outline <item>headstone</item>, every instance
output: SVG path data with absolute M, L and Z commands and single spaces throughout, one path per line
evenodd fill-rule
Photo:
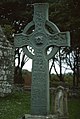
M 58 113 L 61 117 L 63 114 L 63 92 L 64 88 L 60 86 L 59 86 L 56 91 L 55 102 L 55 113 Z
M 14 69 L 14 55 L 13 48 L 10 44 L 8 40 L 6 38 L 2 30 L 1 25 L 0 27 L 0 96 L 4 96 L 9 93 L 11 93 L 13 83 Z
M 63 117 L 64 119 L 68 118 L 68 109 L 67 105 L 68 107 L 67 102 L 67 91 L 64 87 L 60 86 L 58 86 L 55 92 L 55 100 L 54 109 L 54 113 L 56 113 L 59 117 Z
M 34 6 L 34 13 L 33 20 L 26 26 L 21 34 L 19 34 L 15 35 L 14 44 L 16 48 L 20 48 L 22 47 L 25 54 L 29 56 L 33 60 L 32 65 L 32 77 L 31 94 L 31 115 L 48 115 L 49 113 L 49 107 L 50 109 L 49 102 L 50 102 L 49 99 L 49 66 L 48 62 L 57 52 L 60 46 L 69 46 L 70 44 L 70 37 L 69 32 L 60 32 L 56 25 L 53 23 L 49 21 L 48 16 L 48 7 L 49 7 L 47 3 L 42 3 L 44 4 L 39 3 L 35 3 Z M 30 53 L 27 46 L 32 47 L 34 50 L 34 54 Z M 31 34 L 28 34 L 28 29 L 29 31 L 31 27 L 35 26 L 35 28 Z M 52 46 L 53 47 L 52 51 L 48 54 L 47 53 L 47 49 Z M 46 27 L 46 26 L 50 27 L 53 31 L 53 33 L 51 34 Z

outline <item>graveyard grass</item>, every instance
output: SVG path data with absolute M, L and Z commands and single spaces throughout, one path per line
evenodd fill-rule
M 30 109 L 30 94 L 28 93 L 16 92 L 18 93 L 14 93 L 4 98 L 0 98 L 0 119 L 17 119 L 22 116 L 26 113 L 29 113 Z
M 80 119 L 80 97 L 78 98 L 73 98 L 69 99 L 68 104 L 69 115 L 69 119 Z
M 28 92 L 23 92 L 25 93 L 19 92 L 15 93 L 14 93 L 4 98 L 0 98 L 0 119 L 17 119 L 22 116 L 26 113 L 30 113 L 30 93 Z M 68 119 L 80 119 L 80 99 L 76 98 L 78 99 L 74 98 L 72 98 L 68 100 L 69 110 L 70 118 Z

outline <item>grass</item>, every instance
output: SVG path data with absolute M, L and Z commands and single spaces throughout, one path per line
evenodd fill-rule
M 80 98 L 71 98 L 69 101 L 68 105 L 69 107 L 68 106 L 69 114 L 70 119 L 80 119 Z
M 30 113 L 30 94 L 28 93 L 23 92 L 25 93 L 23 93 L 20 92 L 16 93 L 12 94 L 14 95 L 10 95 L 4 98 L 0 98 L 0 119 L 16 119 L 22 116 L 26 113 Z
M 20 92 L 18 92 L 13 94 L 12 94 L 4 98 L 0 98 L 0 119 L 17 119 L 22 116 L 26 113 L 30 113 L 30 93 L 28 92 L 25 93 L 24 91 L 24 93 Z M 77 99 L 75 98 L 73 99 L 72 97 L 70 100 L 69 98 L 68 104 L 69 108 L 69 112 L 70 118 L 68 119 L 80 119 L 80 101 L 77 97 Z

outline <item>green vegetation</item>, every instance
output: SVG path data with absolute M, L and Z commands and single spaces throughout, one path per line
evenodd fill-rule
M 63 77 L 64 82 L 62 83 L 66 84 L 66 86 L 72 87 L 73 85 L 73 74 L 71 73 L 67 73 L 62 75 Z M 52 87 L 59 84 L 60 82 L 60 81 L 59 77 L 55 74 L 51 74 L 50 81 L 50 83 L 51 87 Z
M 72 100 L 72 97 L 69 101 L 68 105 L 69 107 L 69 113 L 70 119 L 80 119 L 80 99 L 76 98 L 75 99 L 73 98 Z
M 16 119 L 22 116 L 26 113 L 31 113 L 29 112 L 30 110 L 30 94 L 28 93 L 23 93 L 19 92 L 21 93 L 15 93 L 11 95 L 4 98 L 0 98 L 0 119 Z
M 30 113 L 30 93 L 28 92 L 25 93 L 24 91 L 24 93 L 20 92 L 16 92 L 18 93 L 13 93 L 13 94 L 8 96 L 4 98 L 0 98 L 0 119 L 16 119 L 22 116 L 26 113 Z M 70 119 L 80 119 L 80 113 L 79 115 L 80 111 L 80 100 L 77 98 L 78 99 L 74 98 L 70 98 L 68 102 L 69 106 L 69 109 Z

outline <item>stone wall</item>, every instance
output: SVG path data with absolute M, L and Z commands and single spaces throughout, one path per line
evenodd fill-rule
M 4 87 L 4 83 L 6 86 L 6 83 L 12 86 L 13 82 L 14 72 L 14 52 L 13 48 L 10 44 L 8 40 L 6 38 L 2 30 L 1 25 L 0 27 L 0 88 L 2 86 L 3 89 Z

